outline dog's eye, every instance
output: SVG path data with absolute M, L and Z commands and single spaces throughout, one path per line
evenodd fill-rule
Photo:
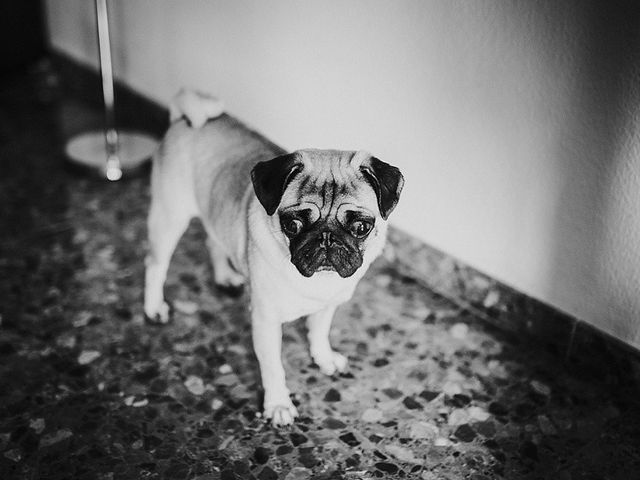
M 285 233 L 291 236 L 295 236 L 295 235 L 299 234 L 302 229 L 303 225 L 302 221 L 296 218 L 290 218 L 292 219 L 285 220 L 282 225 L 283 229 Z
M 369 234 L 372 228 L 372 224 L 368 222 L 360 220 L 355 220 L 357 221 L 352 222 L 349 229 L 352 235 L 357 238 L 362 238 Z

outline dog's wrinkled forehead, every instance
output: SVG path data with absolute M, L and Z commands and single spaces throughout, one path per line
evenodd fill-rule
M 294 206 L 303 197 L 319 209 L 330 208 L 334 205 L 347 204 L 350 196 L 356 204 L 377 206 L 378 212 L 385 221 L 395 207 L 404 184 L 404 179 L 399 169 L 380 160 L 363 151 L 311 150 L 301 150 L 280 156 L 268 161 L 258 162 L 250 172 L 255 195 L 269 216 L 273 215 L 279 207 Z
M 299 150 L 298 157 L 303 166 L 300 172 L 287 187 L 284 193 L 281 204 L 283 206 L 294 204 L 304 201 L 315 203 L 320 210 L 327 211 L 333 207 L 337 207 L 336 201 L 356 198 L 372 205 L 376 206 L 375 193 L 365 181 L 360 169 L 362 162 L 372 156 L 365 152 L 361 152 L 330 150 Z

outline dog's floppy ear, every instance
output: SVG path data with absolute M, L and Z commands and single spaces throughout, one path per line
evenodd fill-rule
M 272 215 L 276 210 L 287 186 L 298 172 L 299 173 L 303 166 L 295 152 L 277 157 L 268 161 L 260 162 L 254 166 L 251 173 L 251 177 L 255 193 L 258 199 L 266 211 L 268 215 Z
M 379 208 L 382 218 L 386 220 L 397 204 L 401 192 L 404 184 L 404 178 L 399 169 L 380 160 L 375 157 L 371 157 L 361 165 L 360 169 L 363 174 L 376 193 Z

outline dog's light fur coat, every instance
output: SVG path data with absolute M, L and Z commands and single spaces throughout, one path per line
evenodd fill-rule
M 352 275 L 343 279 L 335 271 L 319 271 L 309 278 L 302 276 L 291 262 L 287 238 L 282 232 L 277 213 L 269 216 L 256 196 L 251 180 L 251 171 L 256 164 L 282 154 L 278 147 L 266 148 L 263 140 L 251 134 L 241 133 L 234 121 L 225 116 L 195 128 L 206 111 L 198 111 L 197 94 L 182 91 L 171 107 L 174 121 L 154 157 L 151 184 L 152 198 L 148 221 L 149 237 L 149 254 L 146 261 L 145 314 L 164 323 L 168 321 L 169 309 L 163 298 L 163 286 L 172 253 L 192 218 L 200 218 L 208 235 L 208 245 L 213 266 L 214 280 L 217 285 L 236 287 L 248 281 L 250 287 L 252 330 L 255 353 L 259 361 L 264 389 L 264 414 L 276 425 L 289 425 L 298 414 L 290 399 L 281 358 L 282 323 L 307 315 L 311 355 L 323 372 L 329 375 L 346 368 L 347 358 L 332 350 L 329 341 L 329 331 L 335 308 L 350 298 L 358 282 L 383 248 L 387 225 L 377 208 L 376 192 L 365 182 L 354 181 L 349 190 L 341 194 L 340 201 L 331 203 L 315 198 L 300 198 L 300 186 L 306 177 L 298 176 L 286 187 L 280 202 L 280 209 L 306 201 L 313 202 L 325 209 L 337 208 L 339 204 L 366 206 L 375 219 L 375 228 L 366 240 L 362 266 Z M 359 166 L 371 156 L 365 152 L 351 152 L 306 150 L 298 152 L 306 172 L 310 172 L 312 181 L 323 182 L 326 177 L 358 178 Z M 197 122 L 190 119 L 195 109 Z M 188 111 L 181 110 L 181 105 L 189 105 Z M 333 157 L 331 162 L 322 161 L 328 156 Z M 204 101 L 203 108 L 212 106 Z

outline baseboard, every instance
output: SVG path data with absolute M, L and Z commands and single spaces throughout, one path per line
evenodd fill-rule
M 594 381 L 603 381 L 615 385 L 640 386 L 640 352 L 635 348 L 579 319 L 572 317 L 545 303 L 531 297 L 504 284 L 398 229 L 390 229 L 389 240 L 393 256 L 402 272 L 494 327 L 507 334 L 517 336 L 521 343 L 531 343 L 552 353 L 568 368 L 590 374 Z
M 488 276 L 396 228 L 390 228 L 388 253 L 393 257 L 402 273 L 449 300 L 502 332 L 517 336 L 526 343 L 533 343 L 556 355 L 570 368 L 579 369 L 612 384 L 637 384 L 640 377 L 640 352 L 632 347 L 584 322 L 524 294 Z M 158 136 L 163 134 L 168 124 L 168 112 L 166 108 L 120 82 L 115 83 L 116 106 L 116 121 L 123 126 L 143 129 Z M 98 72 L 57 52 L 51 52 L 54 67 L 60 76 L 65 90 L 76 98 L 100 108 L 102 104 L 101 84 Z M 262 136 L 265 143 L 272 143 Z

